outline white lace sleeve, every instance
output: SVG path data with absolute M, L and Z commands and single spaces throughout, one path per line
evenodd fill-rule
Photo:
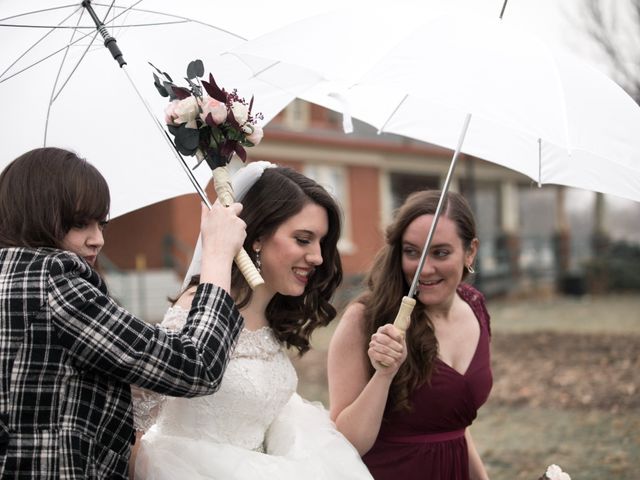
M 167 396 L 137 387 L 131 386 L 135 430 L 146 432 L 155 422 Z M 169 330 L 178 330 L 182 328 L 186 322 L 188 311 L 178 306 L 174 306 L 169 308 L 165 314 L 164 318 L 160 325 Z
M 155 422 L 159 412 L 166 397 L 164 395 L 153 392 L 133 386 L 131 387 L 135 430 L 146 432 Z

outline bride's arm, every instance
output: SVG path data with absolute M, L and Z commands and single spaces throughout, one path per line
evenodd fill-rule
M 135 430 L 145 432 L 155 423 L 157 416 L 167 396 L 136 387 L 131 386 Z M 187 319 L 179 315 L 170 315 L 171 309 L 169 309 L 160 325 L 168 330 L 176 331 L 182 329 Z M 177 306 L 189 311 L 197 286 L 196 284 L 186 289 L 175 302 L 173 306 Z
M 134 420 L 134 429 L 137 431 L 146 432 L 155 422 L 159 412 L 167 396 L 136 387 L 131 385 Z
M 131 451 L 130 462 L 130 478 L 134 478 L 134 472 L 135 460 L 141 437 L 155 423 L 159 413 L 167 397 L 164 395 L 140 388 L 132 385 L 131 390 L 134 420 L 134 428 L 136 432 L 136 441 Z M 173 305 L 189 310 L 198 285 L 192 285 L 183 292 Z M 185 325 L 185 319 L 174 315 L 173 316 L 166 314 L 160 325 L 169 330 L 179 330 Z
M 135 464 L 137 453 L 141 439 L 144 434 L 155 422 L 165 400 L 166 396 L 137 387 L 131 386 L 134 421 L 134 428 L 136 435 L 136 439 L 134 445 L 132 446 L 129 464 L 129 477 L 133 480 L 135 473 Z

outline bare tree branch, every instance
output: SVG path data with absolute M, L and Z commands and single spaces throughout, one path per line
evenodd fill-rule
M 587 33 L 605 55 L 619 76 L 622 86 L 640 104 L 640 0 L 622 0 L 626 4 L 622 6 L 622 2 L 607 2 L 608 8 L 604 7 L 605 2 L 601 0 L 585 0 L 586 28 Z M 630 45 L 621 45 L 618 38 L 621 33 L 633 35 L 636 40 L 635 50 L 629 53 Z M 618 16 L 621 7 L 629 17 L 627 22 L 620 22 Z

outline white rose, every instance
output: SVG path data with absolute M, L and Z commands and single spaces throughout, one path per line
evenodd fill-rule
M 197 128 L 196 119 L 200 112 L 198 102 L 194 96 L 191 96 L 179 101 L 175 106 L 173 110 L 175 117 L 175 123 L 179 124 L 186 123 L 188 128 Z
M 243 104 L 239 102 L 232 102 L 231 109 L 233 113 L 234 117 L 240 126 L 242 126 L 247 122 L 248 118 L 249 110 L 248 106 Z
M 254 145 L 258 145 L 262 139 L 264 134 L 263 129 L 259 126 L 251 126 L 250 132 L 247 132 L 246 127 L 249 126 L 248 124 L 243 127 L 243 131 L 247 134 L 246 139 Z
M 548 467 L 545 476 L 550 480 L 571 480 L 570 475 L 565 472 L 563 472 L 561 468 L 557 465 L 553 464 Z

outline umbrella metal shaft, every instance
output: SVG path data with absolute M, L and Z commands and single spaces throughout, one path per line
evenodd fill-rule
M 421 273 L 425 263 L 432 240 L 433 235 L 439 219 L 444 202 L 445 197 L 448 191 L 449 187 L 457 161 L 471 118 L 471 113 L 466 115 L 456 148 L 443 186 L 436 210 L 434 214 L 434 218 L 429 231 L 426 242 L 423 248 L 417 269 L 414 276 L 408 295 L 407 296 L 412 299 L 415 294 Z
M 147 102 L 139 91 L 135 83 L 130 76 L 126 68 L 122 68 L 126 76 L 145 108 L 145 109 L 152 119 L 154 123 L 161 133 L 166 142 L 170 145 L 170 149 L 179 162 L 194 187 L 199 195 L 203 203 L 211 210 L 212 205 L 206 194 L 183 157 L 177 150 L 173 142 L 165 128 L 155 116 Z
M 82 5 L 87 11 L 95 23 L 97 31 L 101 34 L 105 41 L 104 45 L 108 48 L 114 58 L 125 73 L 128 80 L 156 126 L 174 154 L 205 205 L 211 210 L 212 205 L 207 196 L 184 159 L 177 149 L 165 128 L 158 120 L 145 99 L 138 89 L 125 67 L 126 63 L 114 37 L 109 34 L 104 24 L 99 18 L 91 6 L 91 0 L 83 0 Z

